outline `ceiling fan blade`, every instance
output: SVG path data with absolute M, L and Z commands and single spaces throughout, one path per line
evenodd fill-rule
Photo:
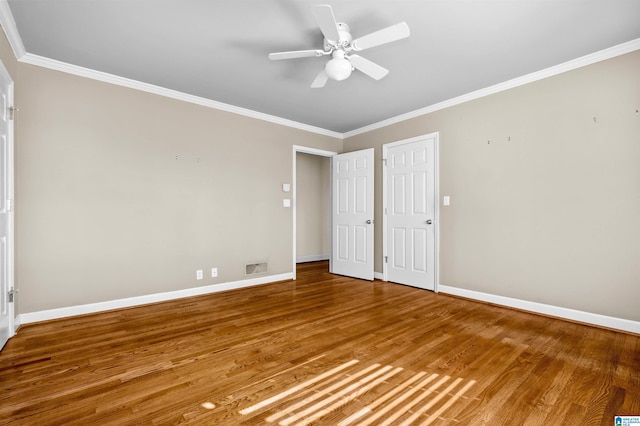
M 311 88 L 320 88 L 324 87 L 327 82 L 329 78 L 324 69 L 319 73 L 314 80 L 311 85 Z
M 388 70 L 358 55 L 351 55 L 349 59 L 354 68 L 360 71 L 374 79 L 379 80 L 386 76 L 389 72 Z
M 299 51 L 292 51 L 272 53 L 269 54 L 269 60 L 276 60 L 291 59 L 307 57 L 315 57 L 322 56 L 325 52 L 322 50 L 303 50 Z
M 334 15 L 332 9 L 330 5 L 316 5 L 312 7 L 312 12 L 319 27 L 322 33 L 326 39 L 330 41 L 335 42 L 339 41 L 339 35 Z
M 406 22 L 402 22 L 366 35 L 357 39 L 352 42 L 352 46 L 354 50 L 359 51 L 409 37 L 410 31 Z

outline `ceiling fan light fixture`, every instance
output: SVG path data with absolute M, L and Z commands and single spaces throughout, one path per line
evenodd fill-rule
M 328 77 L 336 81 L 341 81 L 347 79 L 351 74 L 353 68 L 349 60 L 345 58 L 344 52 L 340 50 L 336 50 L 333 55 L 333 57 L 325 66 L 325 71 Z

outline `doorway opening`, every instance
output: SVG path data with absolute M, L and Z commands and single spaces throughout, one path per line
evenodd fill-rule
M 331 260 L 330 211 L 331 190 L 330 179 L 330 158 L 338 154 L 335 152 L 294 145 L 293 150 L 292 202 L 293 212 L 293 240 L 292 263 L 293 279 L 296 280 L 296 268 L 298 262 L 317 260 Z M 325 189 L 325 193 L 318 197 L 313 197 L 307 192 L 313 184 Z M 308 225 L 317 224 L 322 228 L 316 232 L 311 231 Z M 309 237 L 306 243 L 299 242 L 299 236 Z M 323 234 L 323 228 L 326 224 L 328 234 Z M 304 190 L 305 193 L 298 194 L 298 189 Z M 298 218 L 298 215 L 306 214 L 305 218 Z M 299 208 L 298 201 L 304 203 Z M 318 208 L 322 211 L 312 211 Z M 300 221 L 300 236 L 298 231 Z M 328 243 L 328 249 L 324 248 Z M 300 189 L 298 183 L 302 185 Z
M 331 248 L 329 258 L 330 272 L 338 274 L 372 281 L 374 277 L 374 159 L 374 152 L 373 148 L 339 154 L 332 152 L 297 146 L 293 146 L 293 153 L 293 261 L 293 279 L 296 279 L 298 236 L 298 153 L 302 153 L 331 158 L 330 171 L 330 210 Z

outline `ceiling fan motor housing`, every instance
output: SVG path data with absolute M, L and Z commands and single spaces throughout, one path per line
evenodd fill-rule
M 350 48 L 353 39 L 350 32 L 350 28 L 347 24 L 343 23 L 336 23 L 337 28 L 339 36 L 339 40 L 335 41 L 324 39 L 324 50 L 330 53 L 333 49 L 341 47 L 346 48 Z

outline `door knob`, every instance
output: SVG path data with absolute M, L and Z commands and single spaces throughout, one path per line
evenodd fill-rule
M 369 220 L 366 221 L 367 224 L 372 224 L 373 222 L 373 221 L 369 219 Z
M 429 220 L 426 220 L 426 224 L 431 225 L 432 224 L 432 220 L 431 219 L 427 219 Z

